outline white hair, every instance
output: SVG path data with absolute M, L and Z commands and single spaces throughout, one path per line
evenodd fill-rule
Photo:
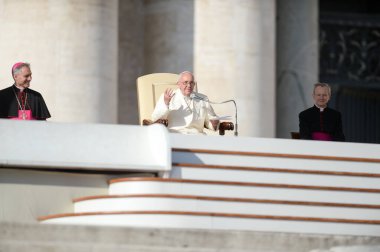
M 12 76 L 14 76 L 14 75 L 19 73 L 23 67 L 28 67 L 30 70 L 30 63 L 21 63 L 23 64 L 19 64 L 16 68 L 15 66 L 12 70 Z
M 179 77 L 177 83 L 182 79 L 183 75 L 188 74 L 190 74 L 193 78 L 194 80 L 194 76 L 192 72 L 188 71 L 184 71 L 180 73 L 179 72 Z

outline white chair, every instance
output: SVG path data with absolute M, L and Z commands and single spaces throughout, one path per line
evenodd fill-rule
M 153 123 L 160 123 L 168 126 L 168 121 L 161 119 L 155 122 L 153 122 L 148 118 L 151 118 L 152 113 L 161 94 L 168 88 L 176 89 L 179 76 L 178 74 L 168 73 L 155 73 L 146 75 L 137 78 L 137 93 L 138 101 L 139 117 L 139 121 L 140 125 L 149 125 Z M 234 130 L 234 125 L 230 122 L 221 122 L 219 126 L 219 134 L 224 135 L 226 130 Z M 195 91 L 197 88 L 195 86 Z

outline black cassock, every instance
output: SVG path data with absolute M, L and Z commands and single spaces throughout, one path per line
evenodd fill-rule
M 301 112 L 299 115 L 299 121 L 300 139 L 312 139 L 312 132 L 323 132 L 329 134 L 332 138 L 333 141 L 345 141 L 345 137 L 343 133 L 341 116 L 340 112 L 333 109 L 326 107 L 321 113 L 319 108 L 314 105 L 314 106 Z
M 0 91 L 0 118 L 18 117 L 19 104 L 16 97 L 19 93 L 19 89 L 14 85 L 11 86 Z M 32 115 L 35 119 L 40 120 L 44 120 L 51 117 L 50 113 L 41 94 L 38 92 L 28 88 L 23 90 L 27 95 L 27 102 L 25 108 L 26 110 L 30 109 L 32 111 Z

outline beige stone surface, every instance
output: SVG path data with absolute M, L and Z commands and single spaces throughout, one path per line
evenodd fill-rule
M 1 61 L 0 66 L 0 89 L 9 86 L 13 82 L 10 72 L 12 64 L 19 61 L 29 62 L 32 66 L 33 77 L 31 88 L 36 90 L 43 94 L 52 116 L 52 121 L 81 122 L 100 122 L 115 123 L 117 119 L 117 31 L 118 27 L 117 18 L 118 0 L 105 1 L 99 0 L 67 1 L 28 0 L 14 1 L 0 0 L 0 33 L 2 37 L 0 44 Z
M 157 1 L 155 0 L 145 1 L 145 17 L 144 30 L 145 34 L 144 41 L 144 73 L 166 72 L 173 73 L 178 73 L 185 70 L 192 71 L 194 62 L 194 34 L 196 31 L 194 28 L 194 18 L 195 12 L 193 0 L 188 1 L 168 0 Z
M 274 137 L 275 127 L 275 28 L 275 1 L 247 0 L 236 1 L 198 0 L 195 5 L 195 52 L 194 56 L 195 66 L 200 91 L 208 94 L 210 100 L 219 101 L 230 99 L 235 99 L 238 107 L 239 136 L 251 136 Z M 221 115 L 234 115 L 234 105 L 230 103 L 225 105 L 214 105 L 216 112 Z
M 2 37 L 0 44 L 0 51 L 2 59 L 0 63 L 0 88 L 11 85 L 10 66 L 17 61 L 28 61 L 32 63 L 33 79 L 31 87 L 43 94 L 55 121 L 138 124 L 136 85 L 136 78 L 142 75 L 157 72 L 165 72 L 178 73 L 184 70 L 194 71 L 198 82 L 199 91 L 208 95 L 210 99 L 217 102 L 235 98 L 238 108 L 239 135 L 247 136 L 274 137 L 276 116 L 275 99 L 275 4 L 275 0 L 228 0 L 224 1 L 210 0 L 177 0 L 117 1 L 85 0 L 78 2 L 67 1 L 27 0 L 13 1 L 0 0 L 0 30 Z M 235 109 L 232 103 L 213 106 L 219 115 L 234 115 Z M 28 22 L 20 18 L 19 12 L 24 9 L 28 9 Z
M 0 173 L 0 197 L 1 201 L 0 210 L 0 222 L 27 223 L 38 223 L 37 218 L 46 215 L 68 213 L 73 212 L 73 199 L 86 196 L 100 195 L 104 195 L 108 193 L 108 186 L 107 182 L 110 177 L 109 175 L 71 172 L 61 172 L 18 169 L 9 169 L 1 168 Z
M 185 70 L 193 71 L 194 23 L 194 0 L 181 1 L 175 0 L 158 0 L 145 1 L 135 0 L 133 1 L 120 1 L 119 16 L 119 94 L 118 109 L 119 107 L 118 119 L 119 123 L 138 124 L 138 113 L 136 89 L 136 79 L 142 75 L 154 73 L 178 73 Z
M 144 252 L 246 252 L 306 252 L 310 251 L 317 252 L 378 252 L 380 241 L 378 238 L 347 236 L 334 236 L 308 235 L 285 233 L 259 232 L 226 231 L 184 229 L 150 229 L 126 228 L 70 226 L 31 224 L 0 222 L 0 252 L 28 251 L 33 252 L 64 252 L 68 251 L 75 252 L 109 252 L 113 251 Z
M 136 79 L 144 73 L 144 12 L 145 8 L 144 1 L 136 0 L 128 1 L 119 1 L 118 20 L 119 25 L 118 32 L 118 104 L 118 123 L 127 124 L 138 124 L 138 109 L 137 96 Z

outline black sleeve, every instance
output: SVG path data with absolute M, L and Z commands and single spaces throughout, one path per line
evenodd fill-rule
M 311 139 L 311 127 L 310 123 L 307 119 L 306 113 L 302 112 L 299 114 L 299 126 L 300 138 L 303 139 Z
M 0 118 L 7 118 L 11 115 L 17 115 L 18 111 L 16 103 L 15 105 L 16 105 L 14 109 L 11 108 L 13 108 L 12 105 L 14 95 L 12 89 L 8 88 L 7 89 L 1 90 L 0 93 Z
M 341 114 L 340 112 L 337 112 L 336 119 L 336 127 L 333 138 L 334 138 L 335 141 L 345 141 L 345 137 L 343 131 L 342 123 Z
M 46 119 L 51 117 L 50 113 L 44 100 L 41 94 L 40 93 L 33 90 L 29 90 L 30 94 L 28 101 L 32 111 L 33 115 L 33 117 L 37 119 L 38 120 L 46 120 Z

